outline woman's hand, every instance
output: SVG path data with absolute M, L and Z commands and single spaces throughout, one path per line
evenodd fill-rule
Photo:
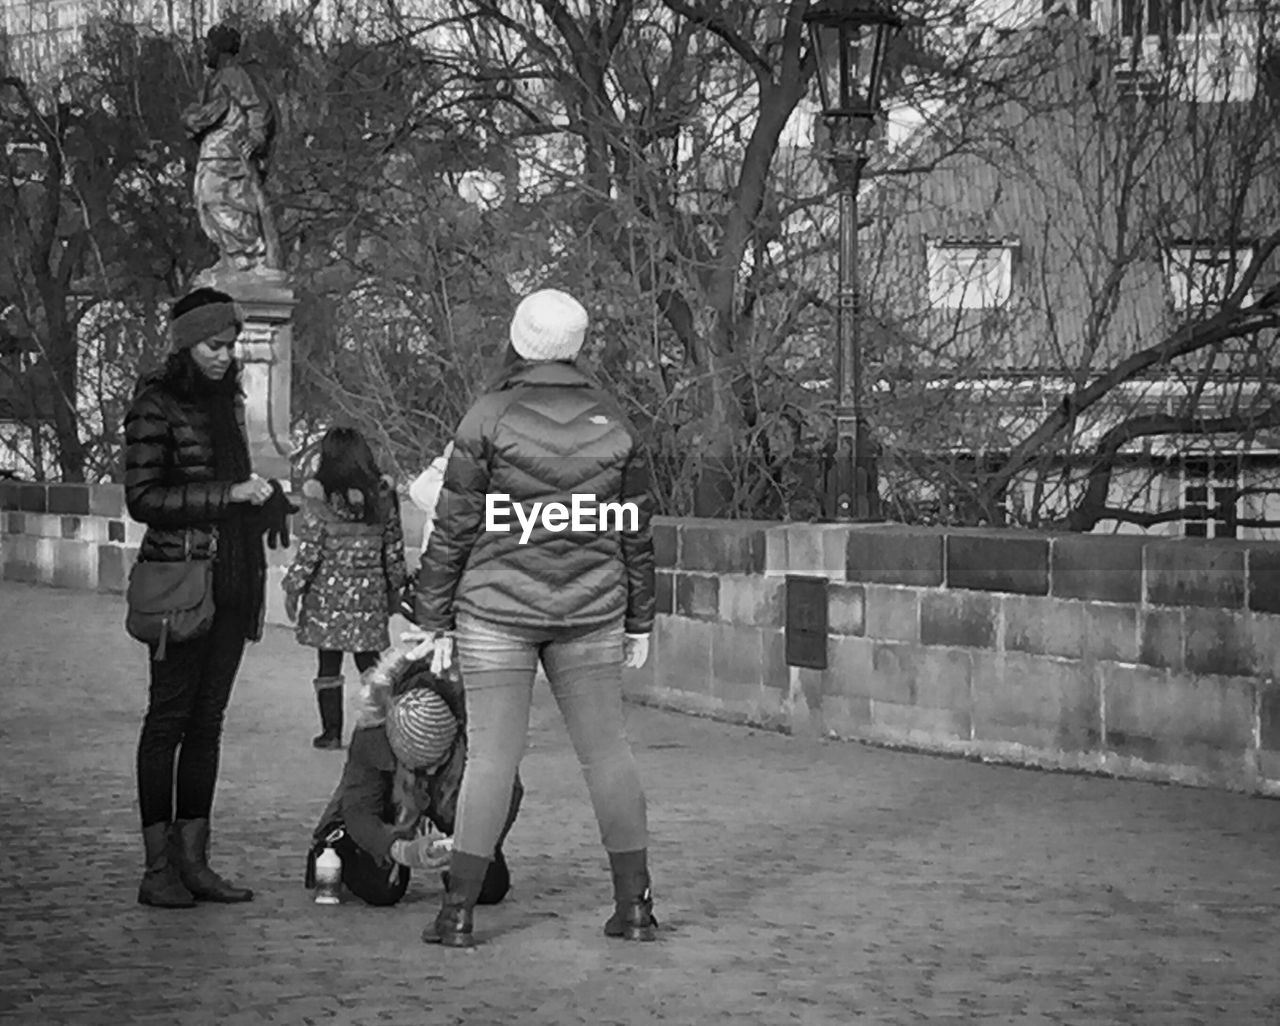
M 231 485 L 229 498 L 232 503 L 250 503 L 259 507 L 271 497 L 272 489 L 271 483 L 255 474 L 249 480 Z
M 453 666 L 453 639 L 450 634 L 442 633 L 436 636 L 432 655 L 431 672 L 437 676 L 442 675 Z
M 449 865 L 451 857 L 452 839 L 423 836 L 411 841 L 407 840 L 397 840 L 392 842 L 390 849 L 391 858 L 398 864 L 412 868 L 428 870 L 444 868 Z
M 624 653 L 623 664 L 625 668 L 638 669 L 643 667 L 648 657 L 651 637 L 647 634 L 626 634 L 624 638 Z
M 404 657 L 411 661 L 420 661 L 431 657 L 430 671 L 436 675 L 441 675 L 453 665 L 453 638 L 448 632 L 440 632 L 430 635 L 420 630 L 402 632 L 399 639 L 405 643 L 418 643 Z

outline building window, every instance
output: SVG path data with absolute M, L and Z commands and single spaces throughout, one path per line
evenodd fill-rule
M 1120 34 L 1125 38 L 1151 36 L 1160 37 L 1193 33 L 1220 23 L 1227 15 L 1225 0 L 1117 0 L 1113 14 L 1117 21 Z
M 1061 14 L 1077 17 L 1083 19 L 1092 19 L 1093 7 L 1093 0 L 1042 0 L 1042 15 L 1051 16 Z
M 929 282 L 929 298 L 931 307 L 943 309 L 993 309 L 1007 306 L 1011 296 L 1013 257 L 1017 242 L 984 240 L 980 241 L 926 241 Z
M 1257 90 L 1257 59 L 1261 23 L 1259 13 L 1237 5 L 1229 7 L 1225 0 L 1102 0 L 1092 5 L 1093 19 L 1102 31 L 1119 39 L 1119 61 L 1116 72 L 1121 94 L 1146 96 L 1171 95 L 1199 102 L 1239 102 L 1251 99 Z
M 1201 311 L 1219 305 L 1233 290 L 1240 276 L 1250 267 L 1253 257 L 1253 247 L 1223 247 L 1206 245 L 1186 244 L 1172 247 L 1168 250 L 1166 273 L 1175 311 L 1180 313 Z M 1252 303 L 1252 294 L 1246 294 L 1241 304 L 1247 306 Z
M 1187 537 L 1218 538 L 1237 538 L 1237 504 L 1240 485 L 1241 462 L 1238 456 L 1184 457 L 1183 464 L 1183 534 Z

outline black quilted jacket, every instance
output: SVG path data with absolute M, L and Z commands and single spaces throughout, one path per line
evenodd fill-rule
M 616 402 L 581 371 L 568 363 L 519 363 L 493 391 L 479 398 L 460 424 L 436 512 L 435 526 L 418 575 L 417 620 L 427 630 L 451 629 L 458 610 L 500 624 L 531 627 L 604 626 L 623 617 L 627 633 L 648 633 L 653 625 L 655 588 L 651 527 L 652 503 L 646 467 L 635 432 Z M 571 523 L 558 530 L 539 519 L 524 539 L 520 522 L 511 517 L 509 532 L 486 529 L 486 498 L 502 494 L 531 514 L 533 502 L 572 504 L 574 495 L 593 497 L 596 502 L 634 502 L 638 515 L 634 524 L 612 520 L 605 531 L 574 530 Z M 600 518 L 583 510 L 582 526 Z
M 133 519 L 148 526 L 139 551 L 139 559 L 165 561 L 182 560 L 189 533 L 192 554 L 198 558 L 207 556 L 214 525 L 229 515 L 231 482 L 215 480 L 213 451 L 207 413 L 200 403 L 183 400 L 162 386 L 156 376 L 142 381 L 125 421 L 126 452 L 125 491 L 127 510 Z

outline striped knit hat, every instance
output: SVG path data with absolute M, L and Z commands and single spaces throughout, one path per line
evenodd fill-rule
M 386 730 L 389 743 L 398 761 L 411 769 L 423 769 L 433 767 L 447 757 L 452 747 L 457 731 L 457 723 L 445 700 L 430 689 L 417 689 L 400 696 L 393 704 L 386 718 Z

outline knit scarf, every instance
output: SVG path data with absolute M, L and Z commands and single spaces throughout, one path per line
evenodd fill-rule
M 231 504 L 227 517 L 219 525 L 218 550 L 214 565 L 213 583 L 215 604 L 221 614 L 233 616 L 246 640 L 260 639 L 266 572 L 266 564 L 261 527 L 248 514 L 250 508 L 243 504 Z M 246 441 L 237 416 L 236 402 L 238 381 L 234 370 L 229 370 L 222 380 L 214 381 L 197 372 L 193 386 L 194 396 L 205 408 L 211 433 L 215 478 L 222 481 L 242 482 L 250 477 L 252 469 Z

